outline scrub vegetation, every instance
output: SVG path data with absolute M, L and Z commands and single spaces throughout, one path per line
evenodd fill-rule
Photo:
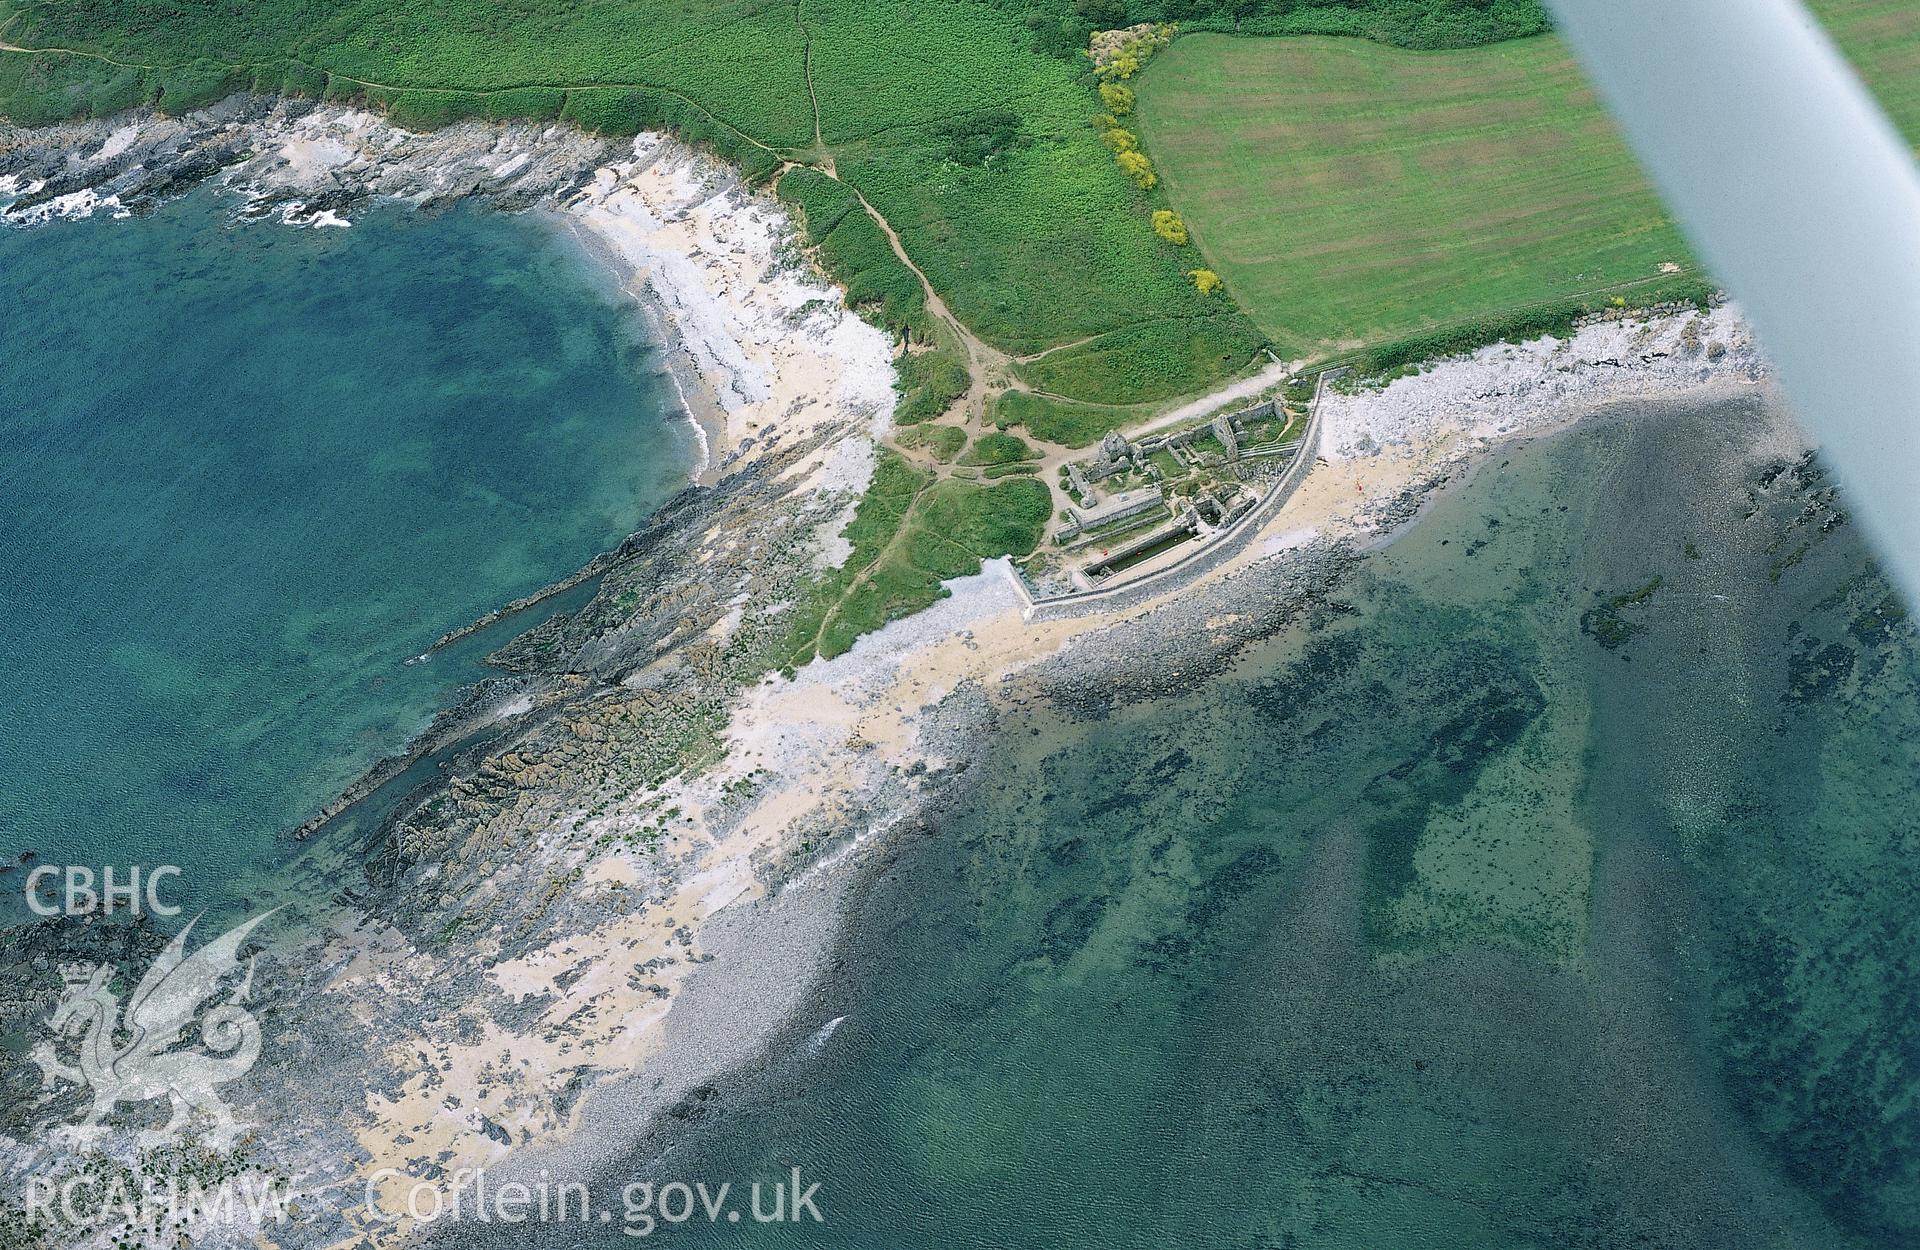
M 864 209 L 853 189 L 813 169 L 795 168 L 779 179 L 778 193 L 798 210 L 802 225 L 819 258 L 844 284 L 848 304 L 869 314 L 870 318 L 908 339 L 929 342 L 934 338 L 933 322 L 928 316 L 922 285 L 917 275 L 895 255 L 881 227 Z

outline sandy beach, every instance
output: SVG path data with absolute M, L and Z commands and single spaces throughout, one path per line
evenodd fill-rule
M 703 431 L 708 460 L 699 477 L 708 483 L 785 439 L 803 438 L 825 421 L 842 421 L 848 413 L 867 417 L 869 437 L 886 433 L 893 402 L 890 344 L 886 335 L 845 308 L 843 297 L 799 258 L 793 225 L 771 195 L 747 191 L 730 171 L 666 136 L 648 134 L 634 140 L 631 157 L 595 170 L 591 186 L 565 204 L 564 214 L 601 243 L 606 256 L 623 269 L 627 288 L 654 310 L 672 347 L 683 396 Z M 834 452 L 824 448 L 819 458 L 790 471 L 807 475 Z M 864 474 L 836 478 L 835 485 L 864 486 Z

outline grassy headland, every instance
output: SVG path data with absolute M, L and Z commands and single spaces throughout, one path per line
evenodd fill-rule
M 844 653 L 863 634 L 934 603 L 946 593 L 941 581 L 978 572 L 982 559 L 1030 553 L 1038 543 L 1052 506 L 1046 485 L 1027 477 L 984 485 L 953 479 L 942 480 L 893 452 L 882 452 L 872 483 L 842 535 L 853 549 L 839 567 L 819 574 L 796 609 L 787 634 L 773 658 L 780 667 L 798 667 L 818 655 L 830 657 Z

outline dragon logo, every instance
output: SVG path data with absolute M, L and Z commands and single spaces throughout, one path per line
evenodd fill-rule
M 254 960 L 247 960 L 243 978 L 226 1000 L 201 1013 L 201 1008 L 219 993 L 223 980 L 242 969 L 237 954 L 254 928 L 274 913 L 269 911 L 242 924 L 187 956 L 186 942 L 198 918 L 188 924 L 157 957 L 132 994 L 122 1019 L 119 997 L 110 987 L 115 969 L 108 965 L 72 964 L 60 969 L 66 987 L 47 1023 L 57 1038 L 78 1038 L 76 1064 L 65 1063 L 53 1043 L 41 1042 L 30 1054 L 42 1071 L 42 1103 L 52 1098 L 59 1082 L 91 1089 L 91 1103 L 84 1116 L 67 1131 L 82 1137 L 97 1133 L 118 1104 L 168 1098 L 172 1115 L 156 1135 L 167 1138 L 179 1133 L 195 1110 L 212 1118 L 214 1141 L 232 1141 L 239 1126 L 213 1088 L 248 1073 L 260 1054 L 259 1023 L 244 1006 L 253 981 Z M 200 1050 L 175 1047 L 197 1019 Z

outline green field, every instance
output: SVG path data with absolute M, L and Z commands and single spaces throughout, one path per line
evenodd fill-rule
M 1003 428 L 1019 425 L 1035 438 L 1069 448 L 1084 448 L 1100 440 L 1107 432 L 1136 424 L 1152 414 L 1149 410 L 1064 402 L 1025 392 L 1009 391 L 997 397 L 990 411 L 991 420 Z
M 1450 325 L 1490 325 L 1521 310 L 1572 300 L 1594 307 L 1619 293 L 1636 300 L 1677 283 L 1661 266 L 1694 267 L 1690 254 L 1561 41 L 1548 36 L 1448 52 L 1413 52 L 1358 40 L 1241 38 L 1201 33 L 1180 38 L 1136 80 L 1141 138 L 1199 247 L 1258 326 L 1288 354 L 1318 354 L 1395 340 Z M 1920 7 L 1907 0 L 1828 0 L 1815 5 L 1909 136 L 1920 136 Z
M 1253 318 L 1289 355 L 1335 351 L 1553 298 L 1609 289 L 1657 277 L 1663 264 L 1691 265 L 1688 252 L 1559 40 L 1545 37 L 1450 53 L 1411 53 L 1350 39 L 1253 39 L 1200 34 L 1179 40 L 1150 66 L 1137 87 L 1142 136 L 1197 244 Z

